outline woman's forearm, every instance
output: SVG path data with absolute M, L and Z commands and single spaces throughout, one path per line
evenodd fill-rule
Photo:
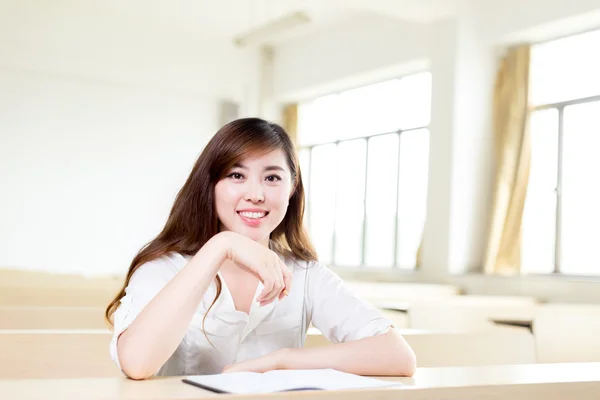
M 317 369 L 330 368 L 359 375 L 380 376 L 412 376 L 416 368 L 416 358 L 411 348 L 397 331 L 392 328 L 388 333 L 355 341 L 314 348 L 290 349 L 285 349 L 279 358 L 277 369 Z
M 136 379 L 144 379 L 153 375 L 168 359 L 173 353 L 184 337 L 190 322 L 202 298 L 216 275 L 224 257 L 220 252 L 221 244 L 216 242 L 221 239 L 215 237 L 208 242 L 175 277 L 171 280 L 141 312 L 134 321 L 120 336 L 117 343 L 119 359 L 122 370 L 130 377 Z

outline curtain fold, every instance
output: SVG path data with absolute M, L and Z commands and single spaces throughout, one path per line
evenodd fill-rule
M 494 93 L 493 127 L 494 131 L 496 166 L 493 203 L 484 264 L 484 273 L 515 274 L 520 273 L 521 233 L 521 226 L 529 176 L 531 149 L 529 126 L 529 101 L 528 97 L 529 85 L 530 45 L 521 45 L 508 50 L 499 66 Z
M 282 125 L 291 138 L 293 142 L 297 145 L 297 139 L 298 117 L 298 103 L 290 103 L 292 104 L 287 104 L 283 107 L 282 116 Z

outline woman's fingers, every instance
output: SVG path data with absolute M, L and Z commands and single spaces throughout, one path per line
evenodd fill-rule
M 266 305 L 278 298 L 282 292 L 285 288 L 284 280 L 281 268 L 281 260 L 276 256 L 273 264 L 269 264 L 269 270 L 271 273 L 271 278 L 273 279 L 273 283 L 271 291 L 263 297 L 260 301 L 261 305 Z
M 264 287 L 260 294 L 257 298 L 257 301 L 260 302 L 264 301 L 265 297 L 266 299 L 273 289 L 274 283 L 273 279 L 272 279 L 270 271 L 263 269 L 261 272 L 260 276 L 260 280 L 262 281 Z
M 284 287 L 280 295 L 279 294 L 279 299 L 281 299 L 290 294 L 293 274 L 284 262 L 280 260 L 280 265 L 282 273 L 283 280 L 284 282 Z
M 291 284 L 293 275 L 289 268 L 285 264 L 282 260 L 278 258 L 278 263 L 276 270 L 279 286 L 278 290 L 274 290 L 274 295 L 272 299 L 273 300 L 277 299 L 281 300 L 288 295 L 291 289 Z
M 233 244 L 229 253 L 229 258 L 248 270 L 262 282 L 264 287 L 256 300 L 262 305 L 268 304 L 276 299 L 280 299 L 289 294 L 293 274 L 290 270 L 276 253 L 241 235 L 233 234 Z
M 277 283 L 276 274 L 273 267 L 268 263 L 266 263 L 261 270 L 263 271 L 262 280 L 264 288 L 257 300 L 262 305 L 273 297 L 273 292 L 277 290 Z
M 279 268 L 272 266 L 269 268 L 271 272 L 272 286 L 271 290 L 260 302 L 261 306 L 267 305 L 277 298 L 283 289 L 283 284 L 278 276 L 282 274 L 278 270 Z

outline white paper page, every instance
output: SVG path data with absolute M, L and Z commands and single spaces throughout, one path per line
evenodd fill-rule
M 262 379 L 262 374 L 250 372 L 235 372 L 233 373 L 207 375 L 189 376 L 187 379 L 200 385 L 226 392 L 233 393 L 257 393 L 262 392 L 263 383 Z
M 269 371 L 263 375 L 265 388 L 271 391 L 289 390 L 292 388 L 301 388 L 305 387 L 318 388 L 326 390 L 348 389 L 371 388 L 402 386 L 400 383 L 380 380 L 342 372 L 332 369 L 319 369 L 317 370 L 283 370 Z
M 331 369 L 321 369 L 319 370 L 282 370 L 272 371 L 262 374 L 243 372 L 201 376 L 189 376 L 188 380 L 226 392 L 239 394 L 248 393 L 263 393 L 311 388 L 327 390 L 374 388 L 403 386 L 399 383 L 379 380 L 341 372 Z

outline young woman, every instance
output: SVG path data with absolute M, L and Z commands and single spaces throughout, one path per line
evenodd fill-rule
M 330 368 L 362 375 L 413 375 L 416 355 L 390 322 L 373 307 L 353 296 L 338 276 L 317 261 L 316 253 L 303 228 L 304 192 L 296 151 L 288 135 L 280 126 L 257 118 L 235 120 L 221 128 L 209 142 L 197 161 L 189 177 L 177 196 L 164 229 L 133 259 L 123 288 L 107 308 L 105 317 L 115 325 L 110 355 L 125 374 L 134 379 L 143 379 L 156 375 L 197 375 L 236 371 L 262 372 L 275 369 L 311 369 Z M 307 328 L 312 323 L 333 345 L 321 348 L 302 348 Z

